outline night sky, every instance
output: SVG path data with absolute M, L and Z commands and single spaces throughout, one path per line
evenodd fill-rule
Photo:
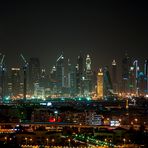
M 4 0 L 0 2 L 0 52 L 6 55 L 6 62 L 8 66 L 19 66 L 21 63 L 19 56 L 22 52 L 26 59 L 32 57 L 39 57 L 42 65 L 50 68 L 55 62 L 58 55 L 63 51 L 66 58 L 71 58 L 73 63 L 76 63 L 76 59 L 80 52 L 81 51 L 85 56 L 88 52 L 92 58 L 92 64 L 95 69 L 102 66 L 106 65 L 110 66 L 113 59 L 117 59 L 117 63 L 120 63 L 122 57 L 124 56 L 125 50 L 132 56 L 141 60 L 148 58 L 148 5 L 146 5 L 145 1 L 120 0 L 116 1 L 112 0 L 108 1 L 103 0 L 73 1 L 72 0 L 66 1 L 58 1 L 54 0 L 54 2 L 49 0 L 33 1 L 20 0 L 20 1 L 11 0 L 11 1 Z

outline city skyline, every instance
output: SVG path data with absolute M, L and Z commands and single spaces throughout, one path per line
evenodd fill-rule
M 55 60 L 62 51 L 64 52 L 64 56 L 71 59 L 73 63 L 76 63 L 76 58 L 81 51 L 85 54 L 89 54 L 93 57 L 92 64 L 95 69 L 106 65 L 111 66 L 112 59 L 116 59 L 117 63 L 120 63 L 121 59 L 124 55 L 125 51 L 133 57 L 138 58 L 142 61 L 147 58 L 147 34 L 148 30 L 147 27 L 148 23 L 147 21 L 148 11 L 144 2 L 135 1 L 133 2 L 126 1 L 120 2 L 98 2 L 94 0 L 90 2 L 73 2 L 75 1 L 68 2 L 64 1 L 60 2 L 56 1 L 54 2 L 32 2 L 28 3 L 25 1 L 21 3 L 17 1 L 9 2 L 1 2 L 0 7 L 0 16 L 1 20 L 0 29 L 0 52 L 6 55 L 7 64 L 14 67 L 21 63 L 19 60 L 19 56 L 22 52 L 27 60 L 31 57 L 38 57 L 40 60 L 42 65 L 46 66 L 55 64 Z

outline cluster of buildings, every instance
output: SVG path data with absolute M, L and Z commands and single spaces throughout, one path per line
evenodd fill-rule
M 142 64 L 137 60 L 133 59 L 126 54 L 122 61 L 122 88 L 124 93 L 133 95 L 138 96 L 144 96 L 148 94 L 148 60 L 145 60 Z
M 67 60 L 62 53 L 56 60 L 55 64 L 48 73 L 43 67 L 42 69 L 39 58 L 30 58 L 28 62 L 22 55 L 22 57 L 24 64 L 20 67 L 14 67 L 10 69 L 6 69 L 4 64 L 5 56 L 1 54 L 0 69 L 1 67 L 0 74 L 0 94 L 1 98 L 11 98 L 15 99 L 24 97 L 23 94 L 27 98 L 41 98 L 52 97 L 50 98 L 59 97 L 70 97 L 81 96 L 85 97 L 89 96 L 96 99 L 101 98 L 105 96 L 119 95 L 135 95 L 133 96 L 143 95 L 143 96 L 147 95 L 148 89 L 148 60 L 145 60 L 144 66 L 139 66 L 138 60 L 133 60 L 126 54 L 122 61 L 122 80 L 117 79 L 119 78 L 117 68 L 118 68 L 115 60 L 113 60 L 110 69 L 106 66 L 101 68 L 97 71 L 92 70 L 92 58 L 89 54 L 85 55 L 80 54 L 77 58 L 77 61 L 75 65 L 71 63 L 70 59 Z

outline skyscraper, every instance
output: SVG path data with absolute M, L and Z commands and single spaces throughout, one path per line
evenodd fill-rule
M 133 63 L 134 70 L 135 78 L 135 86 L 134 84 L 135 88 L 134 87 L 135 91 L 135 93 L 138 97 L 139 86 L 138 85 L 138 80 L 139 76 L 138 78 L 139 70 L 138 60 L 135 60 Z
M 104 86 L 104 82 L 103 73 L 102 69 L 99 69 L 99 71 L 97 75 L 97 97 L 100 99 L 102 99 L 104 95 L 103 92 Z
M 148 94 L 148 60 L 145 60 L 144 66 L 144 70 L 145 80 L 146 85 L 145 92 L 146 93 Z
M 40 62 L 38 58 L 30 58 L 29 65 L 29 93 L 32 95 L 34 93 L 34 89 L 35 83 L 39 83 L 40 75 L 41 74 L 40 67 Z
M 117 65 L 115 60 L 113 60 L 112 63 L 112 77 L 113 91 L 116 92 L 117 92 L 117 88 L 118 86 L 117 81 L 118 83 L 117 78 Z
M 92 91 L 92 72 L 91 63 L 91 59 L 89 55 L 90 54 L 87 54 L 85 62 L 85 77 L 84 78 L 85 82 L 84 80 L 85 84 L 84 86 L 86 87 L 84 87 L 85 93 L 86 95 L 90 95 L 90 94 Z
M 75 95 L 76 91 L 76 77 L 75 70 L 73 66 L 70 61 L 70 59 L 68 59 L 68 72 L 67 73 L 68 77 L 67 75 L 68 81 L 68 85 L 67 83 L 68 89 L 68 91 L 70 95 Z
M 128 80 L 129 88 L 129 92 L 130 94 L 134 94 L 135 92 L 135 77 L 134 68 L 135 67 L 131 66 L 129 72 L 129 82 Z
M 83 94 L 82 85 L 82 79 L 84 70 L 83 67 L 83 58 L 81 54 L 81 52 L 77 59 L 76 72 L 76 84 L 77 94 L 82 95 Z
M 122 61 L 122 89 L 124 93 L 126 93 L 129 91 L 128 87 L 129 89 L 128 85 L 129 77 L 129 72 L 131 64 L 131 61 L 128 55 L 127 54 L 126 52 L 125 55 Z
M 20 68 L 11 68 L 11 75 L 12 89 L 12 95 L 15 96 L 21 93 L 22 93 L 21 90 L 21 84 L 20 86 L 21 82 L 20 73 Z
M 59 93 L 62 93 L 62 89 L 64 86 L 64 57 L 62 53 L 57 59 L 56 64 L 56 78 L 57 84 L 56 82 L 57 89 Z
M 51 94 L 56 94 L 57 93 L 57 89 L 56 82 L 57 84 L 56 77 L 56 68 L 57 67 L 53 66 L 50 72 L 50 84 L 51 90 Z
M 104 92 L 104 96 L 108 96 L 113 94 L 113 89 L 110 75 L 109 70 L 107 66 L 105 66 L 103 70 L 104 78 L 104 90 L 103 88 Z

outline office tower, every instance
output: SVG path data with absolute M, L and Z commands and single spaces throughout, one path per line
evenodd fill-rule
M 145 87 L 146 89 L 145 77 L 144 73 L 142 71 L 138 73 L 138 83 L 137 81 L 138 85 L 138 89 L 137 92 L 138 90 L 138 95 L 143 96 L 145 95 Z
M 0 67 L 0 96 L 2 99 L 3 100 L 5 95 L 6 87 L 6 69 L 4 67 Z
M 83 66 L 83 58 L 81 54 L 81 52 L 77 59 L 76 72 L 76 85 L 77 93 L 78 95 L 82 95 L 83 93 L 82 87 L 82 83 L 83 71 L 84 71 Z
M 146 83 L 145 93 L 148 94 L 148 60 L 145 60 L 144 67 L 145 83 Z
M 138 96 L 138 88 L 139 90 L 138 81 L 138 77 L 139 69 L 138 60 L 135 60 L 133 63 L 134 70 L 135 78 L 135 86 L 134 84 L 135 88 L 134 87 L 135 91 L 136 96 Z
M 12 94 L 15 98 L 18 94 L 22 93 L 23 88 L 21 88 L 21 83 L 20 72 L 20 68 L 11 68 L 11 75 L 12 89 Z
M 0 57 L 2 58 L 0 59 L 0 96 L 2 98 L 2 101 L 4 101 L 5 92 L 6 88 L 5 89 L 6 86 L 5 83 L 7 82 L 5 81 L 6 80 L 6 77 L 5 77 L 5 71 L 6 71 L 5 66 L 4 66 L 4 59 L 5 59 L 5 55 L 2 54 L 2 53 L 0 53 Z M 2 56 L 2 57 L 1 57 Z
M 97 71 L 93 71 L 92 74 L 92 89 L 93 93 L 95 93 L 97 84 Z
M 129 72 L 129 83 L 128 81 L 129 87 L 129 92 L 130 94 L 134 94 L 135 92 L 135 77 L 134 68 L 135 67 L 131 66 Z
M 110 75 L 109 70 L 107 66 L 105 66 L 103 71 L 104 77 L 104 96 L 109 96 L 114 94 L 112 84 Z
M 127 54 L 126 52 L 125 55 L 123 59 L 122 60 L 122 89 L 124 93 L 127 93 L 128 91 L 128 86 L 129 76 L 129 72 L 131 64 L 131 60 Z
M 41 74 L 40 69 L 40 62 L 38 58 L 30 58 L 29 63 L 29 90 L 28 90 L 31 95 L 33 95 L 34 91 L 34 85 L 37 83 L 39 83 L 40 75 Z
M 58 93 L 62 93 L 62 89 L 64 86 L 64 57 L 62 53 L 57 59 L 56 64 L 56 79 L 57 83 L 56 84 L 58 92 Z
M 103 76 L 104 78 L 102 69 L 99 69 L 99 71 L 97 75 L 97 96 L 99 99 L 103 99 L 104 93 L 103 95 L 104 90 L 103 92 L 104 88 L 104 80 Z
M 68 76 L 67 77 L 68 81 L 67 85 L 69 94 L 72 96 L 74 96 L 76 92 L 76 77 L 75 70 L 73 66 L 70 61 L 70 59 L 68 59 L 68 70 L 67 74 Z
M 117 87 L 118 87 L 117 81 L 118 83 L 117 76 L 117 65 L 115 60 L 113 60 L 112 63 L 112 78 L 113 90 L 116 94 L 117 91 Z
M 92 91 L 92 72 L 91 63 L 91 59 L 88 53 L 85 61 L 85 70 L 84 83 L 85 81 L 84 86 L 84 90 L 86 95 L 90 95 Z
M 53 66 L 50 72 L 50 84 L 51 90 L 51 94 L 53 94 L 53 95 L 57 93 L 57 89 L 56 82 L 57 84 L 56 77 L 56 68 L 57 67 Z
M 45 89 L 48 88 L 49 84 L 49 78 L 47 74 L 46 73 L 45 69 L 43 69 L 42 68 L 41 73 L 39 84 L 40 87 L 44 87 Z

